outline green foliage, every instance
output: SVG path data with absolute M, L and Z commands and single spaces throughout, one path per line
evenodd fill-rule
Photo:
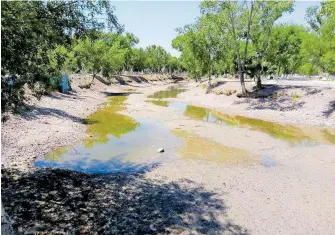
M 306 17 L 311 27 L 311 31 L 299 25 L 275 25 L 276 21 L 285 13 L 293 13 L 293 1 L 265 1 L 261 0 L 245 1 L 216 1 L 204 0 L 200 5 L 202 15 L 194 24 L 186 26 L 182 29 L 178 29 L 180 34 L 172 41 L 172 46 L 181 52 L 180 60 L 191 78 L 197 79 L 207 74 L 239 73 L 242 89 L 242 93 L 246 93 L 244 78 L 245 73 L 252 77 L 257 77 L 257 85 L 261 86 L 260 76 L 274 73 L 281 74 L 300 73 L 311 75 L 325 72 L 333 74 L 335 70 L 335 9 L 334 2 L 329 0 L 321 3 L 321 7 L 314 7 L 307 10 Z
M 276 66 L 276 73 L 284 72 L 285 74 L 291 73 L 295 73 L 301 65 L 303 61 L 303 54 L 302 47 L 303 39 L 307 36 L 307 32 L 303 27 L 295 25 L 289 25 L 281 24 L 283 25 L 278 25 L 273 28 L 271 36 L 269 40 L 269 49 L 267 54 L 265 58 L 269 63 Z
M 146 48 L 146 57 L 147 55 L 146 62 L 146 67 L 151 69 L 152 71 L 159 72 L 164 68 L 167 67 L 170 55 L 160 46 L 153 45 Z
M 141 71 L 145 69 L 145 65 L 146 55 L 145 50 L 141 49 L 143 48 L 137 49 L 139 48 L 133 48 L 132 53 L 130 57 L 129 64 L 132 69 L 136 71 Z
M 197 79 L 204 75 L 206 71 L 206 67 L 202 64 L 202 53 L 203 49 L 201 43 L 201 39 L 192 29 L 188 29 L 185 33 L 180 35 L 173 40 L 172 44 L 173 48 L 177 49 L 182 52 L 180 58 L 180 62 L 182 66 L 186 68 L 189 76 L 194 79 Z
M 1 29 L 1 56 L 2 66 L 1 70 L 2 82 L 2 92 L 1 90 L 2 101 L 1 112 L 17 110 L 24 102 L 24 92 L 23 85 L 28 84 L 30 88 L 34 90 L 36 82 L 44 83 L 47 88 L 50 83 L 50 78 L 59 76 L 61 72 L 59 69 L 65 63 L 66 57 L 73 58 L 73 55 L 65 56 L 67 53 L 64 48 L 60 47 L 51 55 L 55 59 L 50 59 L 50 51 L 55 50 L 58 46 L 66 46 L 71 45 L 71 37 L 79 38 L 103 29 L 122 31 L 122 27 L 118 23 L 109 1 L 103 0 L 97 1 L 6 1 L 1 3 L 2 26 Z M 11 77 L 14 83 L 13 87 L 8 87 L 8 77 Z M 96 18 L 97 15 L 105 17 L 103 21 Z
M 305 62 L 311 64 L 308 66 L 303 66 L 303 68 L 314 68 L 310 70 L 314 73 L 321 72 L 335 73 L 335 59 L 334 61 L 335 53 L 335 9 L 335 5 L 333 1 L 328 0 L 321 3 L 321 8 L 317 7 L 312 7 L 308 9 L 306 13 L 306 17 L 310 25 L 312 31 L 307 35 L 304 41 L 303 46 L 303 51 L 305 58 Z
M 292 2 L 264 1 L 259 0 L 253 1 L 242 1 L 238 2 L 230 1 L 208 1 L 201 2 L 200 8 L 203 14 L 194 25 L 186 27 L 182 35 L 178 36 L 173 42 L 174 47 L 182 52 L 183 63 L 192 77 L 201 76 L 206 73 L 210 76 L 213 72 L 221 74 L 235 70 L 232 64 L 236 64 L 238 73 L 239 73 L 242 87 L 242 92 L 245 93 L 244 76 L 248 65 L 254 67 L 253 72 L 257 70 L 262 71 L 262 60 L 267 53 L 269 39 L 274 22 L 281 17 L 284 12 L 292 11 Z M 256 59 L 255 54 L 257 54 L 257 61 L 252 61 Z

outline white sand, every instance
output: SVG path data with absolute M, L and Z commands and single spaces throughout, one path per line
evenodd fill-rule
M 214 124 L 191 120 L 174 110 L 145 102 L 146 96 L 169 85 L 153 86 L 144 85 L 134 87 L 141 94 L 133 94 L 129 96 L 125 113 L 134 117 L 151 118 L 159 121 L 171 129 L 180 128 L 223 145 L 247 150 L 258 156 L 258 160 L 251 166 L 229 164 L 185 159 L 181 156 L 176 160 L 162 165 L 147 173 L 146 177 L 167 182 L 183 179 L 190 180 L 202 186 L 209 192 L 214 192 L 226 207 L 227 214 L 218 215 L 218 219 L 224 224 L 230 221 L 253 234 L 335 234 L 335 145 L 327 145 L 312 147 L 293 147 L 281 140 L 275 139 L 264 133 L 247 129 Z M 72 143 L 81 139 L 85 131 L 85 126 L 79 122 L 77 118 L 83 118 L 98 108 L 106 99 L 100 91 L 119 90 L 120 86 L 107 87 L 98 82 L 92 90 L 77 90 L 76 94 L 69 96 L 57 94 L 53 97 L 44 97 L 36 106 L 43 110 L 27 119 L 16 117 L 2 125 L 2 164 L 6 167 L 25 169 L 32 166 L 33 160 L 37 155 L 45 153 L 53 148 Z M 260 100 L 239 99 L 234 96 L 208 94 L 194 82 L 186 85 L 190 90 L 180 94 L 176 100 L 187 103 L 213 108 L 225 113 L 242 115 L 285 123 L 304 125 L 335 126 L 334 112 L 327 116 L 323 113 L 329 109 L 329 102 L 335 100 L 334 86 L 312 84 L 318 91 L 314 94 L 307 94 L 310 90 L 303 88 L 292 88 L 283 90 L 287 94 L 278 105 L 286 111 L 268 108 L 269 101 L 265 101 L 265 109 L 250 109 L 260 104 Z M 265 167 L 258 161 L 265 156 L 269 156 L 276 165 L 272 167 Z M 302 95 L 297 102 L 305 102 L 297 108 L 295 102 L 289 100 L 290 94 L 296 92 Z M 238 89 L 238 83 L 226 83 L 219 89 Z M 285 108 L 294 106 L 292 110 Z

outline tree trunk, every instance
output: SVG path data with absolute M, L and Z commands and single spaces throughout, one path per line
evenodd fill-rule
M 242 91 L 242 95 L 246 95 L 247 93 L 247 91 L 245 85 L 244 76 L 244 72 L 241 71 L 239 74 L 239 77 L 241 85 Z
M 91 84 L 92 84 L 95 78 L 96 74 L 93 73 L 93 78 L 92 76 Z
M 262 85 L 261 80 L 261 76 L 257 76 L 257 87 L 259 90 L 263 88 Z
M 211 88 L 211 74 L 209 72 L 209 76 L 208 79 L 209 77 L 208 82 L 208 88 Z
M 206 93 L 209 93 L 210 92 L 212 88 L 211 81 L 211 73 L 209 73 L 208 82 L 207 89 Z

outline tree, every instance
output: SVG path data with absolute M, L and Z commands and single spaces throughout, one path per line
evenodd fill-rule
M 146 48 L 146 57 L 147 55 L 146 63 L 146 67 L 150 68 L 153 71 L 157 72 L 161 72 L 162 68 L 167 66 L 168 62 L 169 55 L 161 46 L 153 45 Z
M 88 37 L 84 38 L 86 39 L 80 39 L 73 49 L 75 54 L 76 54 L 78 59 L 81 63 L 81 67 L 82 66 L 86 69 L 92 72 L 93 77 L 92 78 L 92 82 L 94 81 L 95 77 L 98 73 L 102 71 L 103 67 L 106 63 L 107 52 L 108 50 L 107 46 L 104 40 L 100 39 L 94 41 Z
M 33 89 L 37 81 L 49 85 L 50 78 L 60 74 L 60 71 L 56 70 L 50 64 L 48 53 L 60 45 L 69 45 L 73 36 L 77 38 L 84 37 L 93 30 L 99 30 L 106 29 L 121 32 L 122 27 L 113 13 L 113 9 L 109 2 L 105 0 L 98 1 L 9 1 L 1 3 L 2 26 L 1 29 L 1 54 L 2 66 L 1 73 L 2 77 L 1 81 L 2 87 L 2 104 L 1 108 L 2 112 L 6 111 L 17 110 L 21 107 L 24 102 L 24 93 L 23 86 L 27 84 Z M 13 87 L 8 85 L 8 76 L 12 79 L 14 83 Z M 97 15 L 106 19 L 101 20 L 96 17 Z
M 278 75 L 282 72 L 286 74 L 292 74 L 298 70 L 303 63 L 304 58 L 302 48 L 302 43 L 307 34 L 306 30 L 302 26 L 281 24 L 274 27 L 272 31 L 273 31 L 269 40 L 269 46 L 267 54 L 265 56 L 265 60 L 271 64 L 276 70 Z
M 198 41 L 201 46 L 201 50 L 197 50 L 197 53 L 200 53 L 199 57 L 202 61 L 202 65 L 204 66 L 203 71 L 208 74 L 208 88 L 211 89 L 211 77 L 218 62 L 225 58 L 224 56 L 227 52 L 227 48 L 224 43 L 221 39 L 220 34 L 220 30 L 215 23 L 215 17 L 210 14 L 205 14 L 200 18 L 196 24 L 196 26 L 198 33 L 198 37 L 199 37 Z
M 131 68 L 131 62 L 130 62 L 132 54 L 132 49 L 139 41 L 139 40 L 134 34 L 127 32 L 124 37 L 121 37 L 120 40 L 120 46 L 124 51 L 124 69 L 126 70 L 130 70 Z
M 306 14 L 306 18 L 311 27 L 311 31 L 305 41 L 303 46 L 305 55 L 310 58 L 309 62 L 313 67 L 317 67 L 312 71 L 319 71 L 324 72 L 335 73 L 335 65 L 334 61 L 335 53 L 335 9 L 335 5 L 333 1 L 328 0 L 321 3 L 321 7 L 314 7 L 308 8 Z
M 241 2 L 227 1 L 204 1 L 201 5 L 201 9 L 203 13 L 212 14 L 216 18 L 215 22 L 221 27 L 221 31 L 222 39 L 227 43 L 229 43 L 234 51 L 236 60 L 237 62 L 239 77 L 242 89 L 242 94 L 246 94 L 247 92 L 244 81 L 245 65 L 248 50 L 248 46 L 250 38 L 250 30 L 252 21 L 254 2 L 249 3 L 245 1 Z
M 264 72 L 264 66 L 262 66 L 264 63 L 263 58 L 267 55 L 269 47 L 269 42 L 275 21 L 279 19 L 285 12 L 293 12 L 293 1 L 255 1 L 254 8 L 254 16 L 252 20 L 250 34 L 250 39 L 255 52 L 256 65 L 255 68 L 255 75 L 257 79 L 257 88 L 262 90 L 261 77 Z
M 218 24 L 218 27 L 221 27 L 221 38 L 232 47 L 236 61 L 243 95 L 246 95 L 247 91 L 245 87 L 244 76 L 246 69 L 246 64 L 250 59 L 250 54 L 251 47 L 256 51 L 257 55 L 258 64 L 261 64 L 261 61 L 265 55 L 268 46 L 268 42 L 274 22 L 286 11 L 290 11 L 292 6 L 292 2 L 274 2 L 255 0 L 257 1 L 240 1 L 240 2 L 225 0 L 227 1 L 206 1 L 202 2 L 201 7 L 203 13 L 210 14 L 216 19 L 213 22 Z
M 198 39 L 199 39 L 193 29 L 189 28 L 184 32 L 182 33 L 173 40 L 172 43 L 173 48 L 174 48 L 182 52 L 181 56 L 180 57 L 180 62 L 183 67 L 187 70 L 188 75 L 192 78 L 196 80 L 200 80 L 200 76 L 204 75 L 204 67 L 202 61 L 201 54 L 201 44 L 200 44 Z
M 145 52 L 142 48 L 138 49 L 139 48 L 133 48 L 132 51 L 129 61 L 129 65 L 133 70 L 137 71 L 141 71 L 145 69 L 145 64 L 146 56 Z

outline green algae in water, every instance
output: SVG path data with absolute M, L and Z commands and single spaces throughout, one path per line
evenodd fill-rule
M 165 127 L 160 123 L 152 120 L 144 119 L 139 119 L 140 126 L 137 127 L 136 130 L 123 135 L 118 138 L 112 135 L 108 135 L 108 142 L 101 144 L 95 144 L 90 147 L 86 147 L 84 143 L 79 143 L 73 146 L 65 153 L 61 155 L 56 159 L 50 160 L 45 157 L 39 157 L 35 162 L 35 167 L 47 167 L 64 168 L 89 173 L 96 173 L 100 174 L 120 172 L 134 172 L 143 171 L 163 162 L 170 160 L 177 156 L 175 148 L 180 144 L 180 139 L 174 135 Z M 163 153 L 157 153 L 156 150 L 162 147 L 167 151 Z
M 184 115 L 191 118 L 201 120 L 206 119 L 209 113 L 209 111 L 203 108 L 195 106 L 189 105 L 187 105 L 185 111 L 184 110 Z
M 245 150 L 232 147 L 225 146 L 218 143 L 213 140 L 207 139 L 183 130 L 176 130 L 171 131 L 177 136 L 183 139 L 184 141 L 183 145 L 176 147 L 177 151 L 180 153 L 182 158 L 189 160 L 198 160 L 215 162 L 220 163 L 224 163 L 228 165 L 243 165 L 245 166 L 252 165 L 259 162 L 259 158 L 255 156 L 250 152 Z
M 266 121 L 259 119 L 249 118 L 242 116 L 231 116 L 227 115 L 214 111 L 213 114 L 221 121 L 227 124 L 227 125 L 236 126 L 253 130 L 259 131 L 267 134 L 275 138 L 281 139 L 286 141 L 293 145 L 296 143 L 301 143 L 306 140 L 309 141 L 313 141 L 313 138 L 305 134 L 300 128 L 289 125 L 282 125 L 272 122 Z
M 127 97 L 121 96 L 114 96 L 116 97 L 111 97 L 109 103 L 107 104 L 101 109 L 87 117 L 86 122 L 88 123 L 87 132 L 86 132 L 89 137 L 84 140 L 85 146 L 90 147 L 97 143 L 102 144 L 108 142 L 108 135 L 111 135 L 119 139 L 123 135 L 124 135 L 135 130 L 140 124 L 132 118 L 128 116 L 118 113 L 116 113 L 125 109 L 123 104 Z
M 335 134 L 332 134 L 328 129 L 327 131 L 326 129 L 322 131 L 324 138 L 330 142 L 328 143 L 335 144 Z
M 169 103 L 169 101 L 159 100 L 147 100 L 146 102 L 152 103 L 156 105 L 164 107 L 168 107 Z
M 105 104 L 105 106 L 88 117 L 85 121 L 87 125 L 87 137 L 84 141 L 74 145 L 57 149 L 47 155 L 38 157 L 35 162 L 36 168 L 47 167 L 64 168 L 89 173 L 96 173 L 101 174 L 119 172 L 135 172 L 142 171 L 168 160 L 176 156 L 175 148 L 181 141 L 160 123 L 151 120 L 143 119 L 136 120 L 128 116 L 118 113 L 126 108 L 124 104 L 126 97 L 117 96 L 111 98 L 110 102 Z M 163 147 L 167 150 L 165 153 L 157 153 L 156 149 Z
M 184 115 L 195 120 L 202 120 L 211 123 L 221 123 L 230 126 L 234 126 L 262 132 L 271 136 L 275 138 L 280 139 L 287 142 L 292 146 L 297 145 L 303 145 L 328 144 L 335 144 L 335 136 L 330 130 L 322 129 L 314 127 L 298 127 L 290 125 L 284 125 L 273 122 L 252 118 L 241 116 L 232 116 L 220 113 L 214 110 L 209 109 L 201 107 L 175 102 L 170 102 L 168 106 L 169 108 L 173 108 L 182 111 Z
M 64 155 L 68 150 L 69 152 L 69 148 L 66 146 L 61 146 L 63 147 L 56 148 L 52 150 L 53 151 L 47 153 L 45 156 L 45 158 L 52 161 L 56 161 L 60 159 L 62 155 Z
M 185 91 L 185 89 L 178 88 L 174 87 L 170 87 L 169 89 L 161 91 L 156 92 L 152 95 L 148 96 L 150 98 L 156 98 L 160 99 L 165 98 L 176 98 L 178 95 L 179 94 Z

